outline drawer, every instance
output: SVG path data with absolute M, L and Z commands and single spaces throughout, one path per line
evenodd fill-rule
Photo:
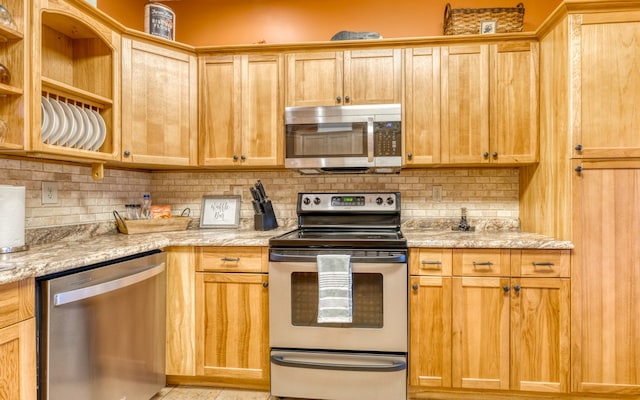
M 453 249 L 453 275 L 460 276 L 509 276 L 510 272 L 510 249 Z
M 409 261 L 410 275 L 433 275 L 450 276 L 452 272 L 452 249 L 413 248 L 409 249 Z
M 533 277 L 570 277 L 570 250 L 534 250 L 524 249 L 522 250 L 512 250 L 511 259 L 512 276 Z
M 268 251 L 266 247 L 249 247 L 239 246 L 237 247 L 204 247 L 198 248 L 197 266 L 196 271 L 235 272 L 268 272 Z
M 34 316 L 35 288 L 35 283 L 33 279 L 26 279 L 21 281 L 0 285 L 0 329 L 9 326 Z

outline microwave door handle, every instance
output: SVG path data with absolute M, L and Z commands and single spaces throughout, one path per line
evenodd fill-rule
M 367 133 L 368 155 L 368 162 L 373 162 L 374 158 L 374 118 L 372 117 L 368 117 L 367 120 Z

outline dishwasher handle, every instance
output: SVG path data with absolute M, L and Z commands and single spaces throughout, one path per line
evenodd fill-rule
M 164 272 L 165 270 L 165 262 L 137 273 L 95 285 L 55 294 L 54 296 L 54 306 L 60 306 L 74 302 L 94 297 L 123 288 L 144 281 Z

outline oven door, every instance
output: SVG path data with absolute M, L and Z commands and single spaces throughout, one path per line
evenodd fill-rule
M 273 261 L 273 253 L 269 266 L 269 283 L 270 343 L 272 348 L 288 348 L 363 351 L 392 352 L 407 352 L 407 262 L 388 262 L 389 257 L 377 257 L 367 260 L 352 257 L 353 314 L 351 323 L 317 323 L 318 303 L 318 282 L 317 265 L 314 257 L 307 257 L 307 261 Z

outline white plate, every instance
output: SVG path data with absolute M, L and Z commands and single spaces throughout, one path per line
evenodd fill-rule
M 85 108 L 85 111 L 89 118 L 92 128 L 92 135 L 91 139 L 85 145 L 85 149 L 89 150 L 93 150 L 94 145 L 96 145 L 99 139 L 100 133 L 100 127 L 97 118 L 94 113 L 93 110 Z
M 76 147 L 82 149 L 88 149 L 88 143 L 92 141 L 93 134 L 92 125 L 89 119 L 88 113 L 88 109 L 80 106 L 78 106 L 81 115 L 83 120 L 84 135 L 82 139 L 76 144 Z
M 69 140 L 66 146 L 72 147 L 76 146 L 80 141 L 84 139 L 85 135 L 84 121 L 82 115 L 80 108 L 77 105 L 69 104 L 68 105 L 74 117 L 76 123 L 77 131 L 75 138 Z
M 97 152 L 104 142 L 106 138 L 106 126 L 105 122 L 103 118 L 99 113 L 98 111 L 92 109 L 91 111 L 95 116 L 99 126 L 99 132 L 97 141 L 93 144 L 92 149 Z
M 59 123 L 57 130 L 53 132 L 49 138 L 49 143 L 53 144 L 57 144 L 59 140 L 64 136 L 67 130 L 68 126 L 68 122 L 65 114 L 59 102 L 53 99 L 49 99 L 52 108 L 58 119 Z
M 42 130 L 42 141 L 45 143 L 50 143 L 49 139 L 52 133 L 57 130 L 59 123 L 57 116 L 52 107 L 50 102 L 47 98 L 43 96 L 42 99 L 42 104 L 44 111 L 44 113 L 48 116 L 49 122 L 48 126 Z
M 41 130 L 43 138 L 42 137 L 43 142 L 45 140 L 44 136 L 44 132 L 48 130 L 50 122 L 50 118 L 48 113 L 44 105 L 44 97 L 41 103 Z
M 63 146 L 68 146 L 69 141 L 75 139 L 77 132 L 77 127 L 75 119 L 69 105 L 64 102 L 59 101 L 58 103 L 62 109 L 65 114 L 65 118 L 67 122 L 67 128 L 65 132 L 62 137 L 58 139 L 58 145 Z

